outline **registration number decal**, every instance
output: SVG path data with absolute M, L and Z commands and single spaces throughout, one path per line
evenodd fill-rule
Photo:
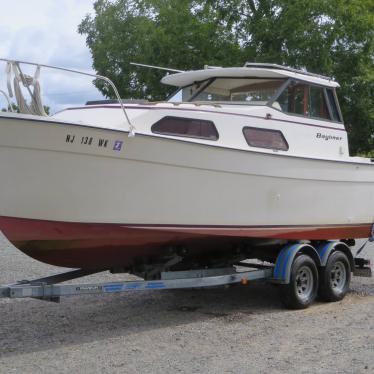
M 90 136 L 77 136 L 74 134 L 67 134 L 65 138 L 65 143 L 72 144 L 78 144 L 84 146 L 91 146 L 101 148 L 111 149 L 114 151 L 121 151 L 123 147 L 123 141 L 116 140 L 114 141 L 109 140 L 111 139 L 103 138 L 97 138 Z
M 117 141 L 119 140 L 115 141 L 114 145 L 113 150 L 118 151 L 120 151 L 122 148 L 123 142 L 121 141 Z

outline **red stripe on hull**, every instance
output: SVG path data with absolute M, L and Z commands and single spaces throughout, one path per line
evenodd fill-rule
M 318 240 L 360 238 L 370 237 L 371 224 L 332 225 L 268 226 L 242 226 L 238 227 L 222 226 L 162 225 L 146 225 L 74 223 L 36 220 L 6 217 L 0 217 L 0 229 L 15 246 L 28 255 L 43 262 L 58 266 L 86 268 L 107 268 L 119 266 L 129 266 L 137 258 L 144 256 L 162 256 L 166 254 L 166 247 L 174 245 L 181 245 L 190 247 L 196 252 L 206 252 L 213 248 L 233 248 L 228 244 L 238 242 L 244 238 L 299 240 Z

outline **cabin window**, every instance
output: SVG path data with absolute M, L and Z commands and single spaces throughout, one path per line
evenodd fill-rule
M 333 120 L 338 122 L 342 122 L 342 120 L 338 109 L 337 104 L 335 97 L 334 91 L 331 89 L 326 89 L 327 95 L 329 102 L 331 110 L 331 112 Z
M 174 136 L 179 136 L 196 138 L 210 140 L 217 140 L 219 137 L 217 129 L 212 121 L 179 117 L 173 117 L 169 116 L 163 118 L 157 122 L 152 126 L 152 132 L 159 134 Z
M 201 84 L 201 88 L 194 93 L 192 92 L 188 101 L 211 102 L 228 102 L 236 104 L 257 105 L 266 105 L 269 101 L 277 92 L 286 79 L 249 78 L 234 78 L 217 78 L 207 81 L 205 85 Z
M 325 119 L 330 119 L 330 117 L 326 103 L 326 101 L 324 93 L 324 89 L 321 87 L 314 86 L 310 86 L 309 96 L 310 112 L 310 117 L 320 118 Z
M 281 131 L 277 130 L 265 129 L 261 128 L 245 127 L 243 130 L 243 134 L 249 146 L 255 147 L 271 149 L 276 150 L 288 151 L 289 146 L 286 140 Z
M 279 108 L 284 112 L 300 115 L 307 117 L 325 119 L 330 120 L 331 118 L 329 114 L 323 87 L 313 86 L 299 82 L 292 82 L 273 103 L 273 107 L 279 109 Z
M 169 102 L 220 102 L 241 105 L 266 105 L 277 93 L 286 80 L 283 78 L 267 78 L 225 77 L 223 78 L 212 78 L 186 86 L 181 88 L 168 99 Z
M 281 94 L 273 104 L 274 107 L 278 109 L 280 108 L 283 112 L 292 113 L 302 115 L 306 115 L 308 108 L 308 95 L 307 97 L 308 90 L 308 86 L 304 84 L 293 84 L 291 83 Z

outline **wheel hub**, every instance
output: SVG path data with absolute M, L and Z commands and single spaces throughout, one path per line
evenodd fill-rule
M 314 281 L 314 277 L 312 271 L 309 267 L 305 266 L 304 266 L 299 269 L 295 279 L 296 286 L 296 290 L 298 295 L 301 300 L 308 300 L 310 297 L 313 291 Z
M 339 292 L 342 292 L 345 286 L 346 282 L 347 274 L 345 265 L 341 262 L 339 261 L 334 264 L 334 265 L 331 270 L 330 275 L 330 282 L 332 290 Z

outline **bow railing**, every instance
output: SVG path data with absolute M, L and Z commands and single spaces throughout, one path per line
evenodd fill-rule
M 10 80 L 12 72 L 16 80 L 22 83 L 26 88 L 31 96 L 32 102 L 41 104 L 37 96 L 38 93 L 35 89 L 38 89 L 38 81 L 41 68 L 46 68 L 92 77 L 98 80 L 101 80 L 105 82 L 112 88 L 116 98 L 124 114 L 127 123 L 129 127 L 129 136 L 134 136 L 136 130 L 131 121 L 117 89 L 114 83 L 108 78 L 104 76 L 72 69 L 64 68 L 56 66 L 37 63 L 26 61 L 15 60 L 0 58 L 0 61 L 6 62 L 6 70 L 8 85 L 9 96 L 12 97 L 13 93 L 11 87 Z M 21 64 L 35 66 L 36 68 L 34 77 L 30 77 L 25 74 L 20 66 Z M 8 96 L 4 91 L 0 91 L 6 98 L 11 109 L 12 106 Z M 31 92 L 30 85 L 34 85 L 34 90 Z M 15 91 L 17 90 L 15 85 Z

